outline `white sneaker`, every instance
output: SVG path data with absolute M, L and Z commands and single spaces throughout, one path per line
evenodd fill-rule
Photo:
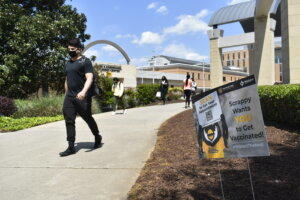
M 113 110 L 112 115 L 116 115 L 116 112 L 114 111 Z
M 127 114 L 127 110 L 125 109 L 123 112 L 123 114 Z

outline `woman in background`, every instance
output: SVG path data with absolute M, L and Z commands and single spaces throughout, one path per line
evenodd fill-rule
M 114 96 L 115 102 L 112 115 L 115 115 L 118 108 L 118 106 L 122 105 L 123 109 L 123 114 L 126 114 L 126 107 L 123 101 L 124 87 L 123 83 L 117 78 L 113 78 L 114 83 L 113 83 L 112 87 L 112 91 Z
M 191 107 L 190 106 L 190 99 L 191 95 L 192 83 L 192 79 L 191 81 L 190 76 L 191 75 L 187 74 L 186 78 L 183 82 L 183 86 L 185 97 L 185 108 Z
M 163 75 L 160 87 L 162 102 L 163 100 L 163 105 L 165 105 L 166 101 L 166 96 L 168 92 L 169 84 L 167 78 L 164 76 Z
M 191 79 L 192 81 L 191 94 L 193 97 L 196 93 L 197 87 L 197 83 L 195 81 L 193 76 Z

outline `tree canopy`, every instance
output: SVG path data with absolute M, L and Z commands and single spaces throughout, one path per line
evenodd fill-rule
M 25 98 L 30 94 L 35 92 L 43 85 L 50 86 L 56 89 L 63 88 L 64 76 L 64 65 L 67 55 L 66 45 L 69 40 L 76 37 L 80 38 L 83 42 L 91 37 L 85 33 L 87 19 L 84 14 L 78 13 L 76 9 L 70 6 L 65 4 L 65 0 L 0 0 L 0 95 L 15 98 Z

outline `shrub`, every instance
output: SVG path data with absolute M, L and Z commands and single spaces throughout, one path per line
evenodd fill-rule
M 300 85 L 276 85 L 272 86 L 261 86 L 258 88 L 263 115 L 265 120 L 270 121 L 278 122 L 279 123 L 283 123 L 293 127 L 300 127 Z
M 183 95 L 183 89 L 180 87 L 173 87 L 175 88 L 170 88 L 168 92 L 167 98 L 169 101 L 176 100 L 180 99 Z
M 61 115 L 62 113 L 63 96 L 53 96 L 55 97 L 50 97 L 34 98 L 23 100 L 16 100 L 16 104 L 18 108 L 18 112 L 16 112 L 13 116 L 14 118 L 31 117 L 54 116 Z
M 169 88 L 169 92 L 180 94 L 183 94 L 183 88 L 181 87 L 172 87 L 174 88 Z
M 126 91 L 125 89 L 124 95 L 124 99 L 123 97 L 124 104 L 128 106 L 130 108 L 132 108 L 138 106 L 137 97 L 137 92 L 132 89 L 127 89 Z
M 17 110 L 17 108 L 13 100 L 9 98 L 1 96 L 0 97 L 0 116 L 2 115 L 6 116 L 10 116 L 16 112 Z
M 16 118 L 29 117 L 39 117 L 54 116 L 61 115 L 62 113 L 62 108 L 64 99 L 64 95 L 59 95 L 61 96 L 52 96 L 40 98 L 33 98 L 25 100 L 17 100 L 15 101 L 18 108 L 18 110 L 12 117 Z M 97 102 L 93 101 L 92 108 L 93 114 L 98 113 L 100 112 L 99 107 L 97 104 Z
M 97 81 L 98 88 L 100 89 L 100 95 L 96 96 L 95 98 L 98 103 L 99 106 L 102 111 L 108 111 L 112 109 L 112 105 L 114 101 L 113 94 L 113 93 L 111 90 L 113 84 L 113 80 L 107 77 L 100 75 L 102 76 L 98 76 Z
M 154 102 L 155 102 L 156 98 L 156 92 L 160 90 L 159 89 L 160 85 L 158 84 L 142 84 L 137 86 L 137 97 L 139 104 L 144 105 Z

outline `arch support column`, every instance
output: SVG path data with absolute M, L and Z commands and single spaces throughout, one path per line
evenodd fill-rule
M 221 29 L 213 29 L 208 31 L 208 35 L 210 40 L 210 63 L 211 83 L 211 88 L 214 88 L 223 85 L 223 74 L 222 57 L 222 53 L 220 48 L 219 47 L 219 39 L 224 36 L 223 35 L 224 31 Z
M 270 15 L 265 16 L 255 17 L 255 41 L 254 48 L 253 64 L 250 68 L 250 74 L 254 74 L 257 81 L 258 85 L 273 85 L 275 82 L 275 56 L 274 33 L 276 25 L 276 21 L 268 16 Z
M 281 10 L 282 40 L 282 56 L 283 82 L 287 84 L 291 84 L 300 83 L 300 25 L 300 0 L 282 0 L 281 6 Z

